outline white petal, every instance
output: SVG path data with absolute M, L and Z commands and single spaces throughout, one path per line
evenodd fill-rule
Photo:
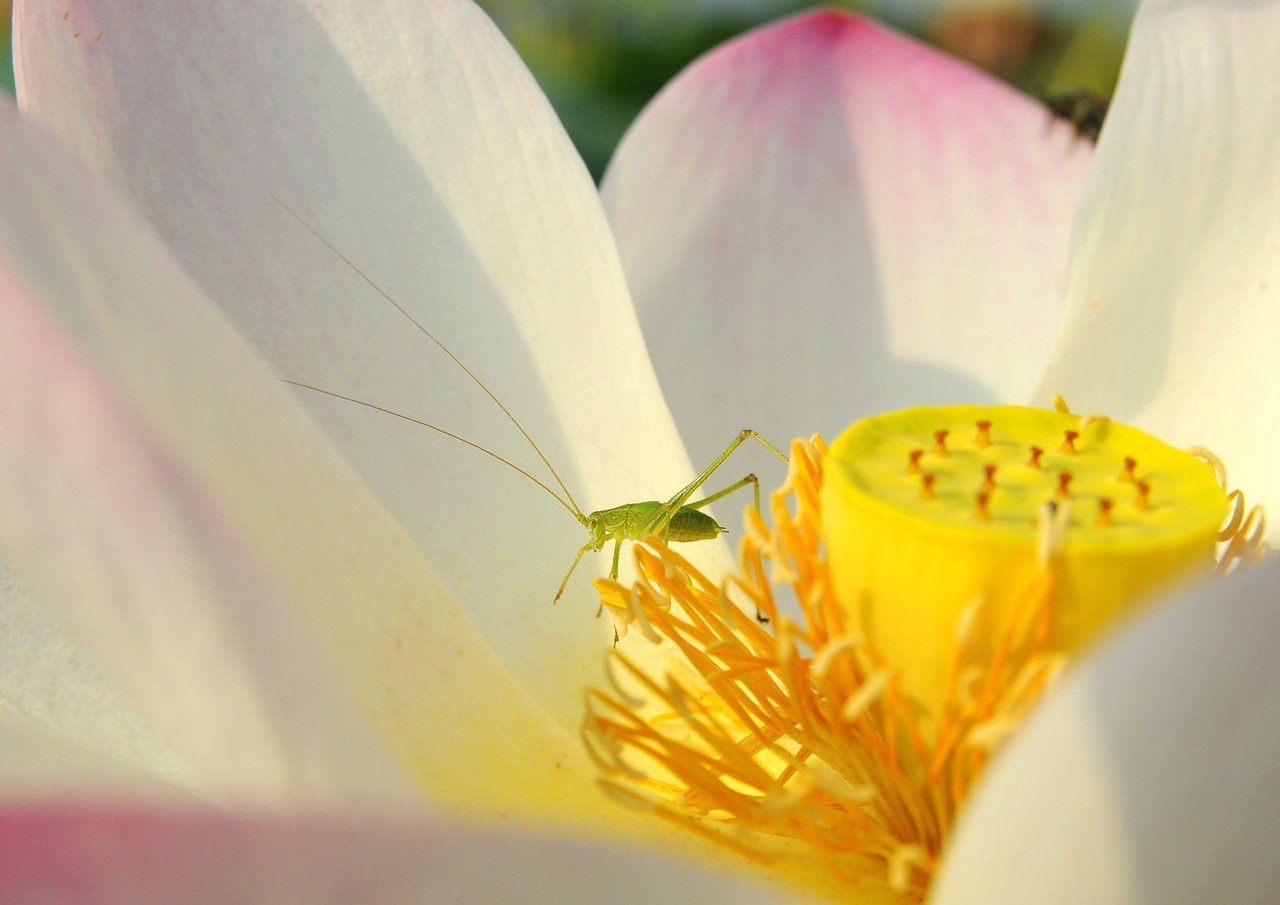
M 20 282 L 16 272 L 34 266 L 44 277 L 72 277 L 90 300 L 114 274 L 54 273 L 49 260 L 5 261 L 27 243 L 11 242 L 13 224 L 41 236 L 53 257 L 60 239 L 84 248 L 83 235 L 64 210 L 59 236 L 23 192 L 41 175 L 22 152 L 42 143 L 8 109 L 0 160 L 5 181 L 5 254 L 0 255 L 0 441 L 0 548 L 16 570 L 39 587 L 45 600 L 58 606 L 63 621 L 83 632 L 105 654 L 127 690 L 157 720 L 178 752 L 193 763 L 209 791 L 222 796 L 263 795 L 329 799 L 405 791 L 306 643 L 305 625 L 273 591 L 272 584 L 195 477 L 163 447 L 48 314 L 37 295 Z M 183 288 L 181 281 L 147 268 L 158 292 Z M 123 254 L 140 233 L 114 240 L 124 267 L 144 263 Z M 68 165 L 58 174 L 71 183 L 76 175 Z M 122 234 L 130 228 L 127 221 L 111 224 Z M 76 210 L 87 221 L 100 211 Z
M 82 806 L 109 804 L 132 807 L 148 804 L 158 807 L 207 803 L 207 799 L 194 797 L 190 786 L 182 779 L 162 775 L 133 758 L 121 758 L 104 751 L 99 743 L 83 745 L 39 720 L 19 711 L 0 706 L 0 748 L 5 754 L 0 760 L 0 800 L 8 808 L 73 800 Z
M 343 696 L 328 689 L 328 670 L 334 669 L 384 743 L 436 799 L 493 813 L 615 812 L 588 783 L 592 772 L 574 734 L 552 724 L 467 622 L 411 542 L 248 347 L 209 306 L 139 220 L 70 161 L 49 139 L 10 110 L 0 120 L 0 273 L 7 279 L 4 369 L 5 468 L 0 469 L 0 551 L 69 625 L 87 631 L 104 663 L 180 752 L 228 790 L 344 792 L 375 803 L 406 795 L 369 747 L 367 728 L 345 711 Z M 307 650 L 312 631 L 327 648 L 323 663 Z
M 1067 680 L 997 761 L 964 814 L 935 893 L 939 905 L 974 902 L 1127 903 L 1271 902 L 1280 897 L 1280 758 L 1280 672 L 1274 642 L 1280 635 L 1280 564 L 1270 564 L 1205 587 L 1133 626 Z
M 654 360 L 682 430 L 718 436 L 745 422 L 779 437 L 835 432 L 857 416 L 888 408 L 935 402 L 1022 399 L 1039 373 L 1057 327 L 1070 217 L 1091 154 L 1089 145 L 1040 105 L 970 67 L 870 22 L 838 12 L 821 10 L 757 31 L 708 54 L 683 74 L 650 105 L 624 140 L 606 176 L 603 194 Z
M 16 732 L 20 726 L 25 742 L 9 737 L 0 746 L 0 787 L 7 796 L 33 790 L 32 778 L 43 788 L 52 780 L 84 793 L 80 768 L 68 770 L 64 757 L 45 755 L 44 747 L 61 739 L 61 746 L 83 751 L 87 756 L 70 758 L 77 763 L 88 762 L 110 759 L 137 772 L 196 786 L 200 784 L 192 765 L 178 756 L 105 671 L 91 651 L 64 630 L 28 586 L 0 562 L 0 724 Z M 18 750 L 34 751 L 31 757 L 18 757 Z
M 618 904 L 651 902 L 744 905 L 782 901 L 776 897 L 683 862 L 569 840 L 474 832 L 428 823 L 372 823 L 335 819 L 228 818 L 216 815 L 98 810 L 33 810 L 0 814 L 0 897 L 9 902 L 75 903 L 193 902 L 284 903 L 351 902 L 553 903 L 607 901 Z
M 1280 72 L 1280 3 L 1212 3 L 1154 2 L 1145 7 L 1136 20 L 1127 59 L 1077 225 L 1067 319 L 1063 335 L 1043 383 L 1044 392 L 1061 392 L 1077 410 L 1101 411 L 1137 423 L 1174 443 L 1206 445 L 1224 459 L 1235 482 L 1263 503 L 1280 506 L 1280 471 L 1275 468 L 1274 446 L 1280 435 L 1280 409 L 1270 402 L 1280 388 L 1275 359 L 1280 327 Z
M 608 228 L 589 177 L 532 78 L 482 12 L 462 0 L 383 2 L 373 16 L 364 0 L 176 6 L 166 0 L 77 4 L 68 16 L 44 3 L 18 3 L 16 64 L 25 109 L 52 125 L 112 183 L 130 193 L 196 279 L 281 375 L 435 422 L 546 474 L 499 411 L 428 340 L 272 199 L 295 210 L 465 360 L 526 424 L 588 509 L 672 494 L 689 477 L 689 466 L 647 360 Z M 604 566 L 593 556 L 559 608 L 550 601 L 585 533 L 567 512 L 524 479 L 456 443 L 380 414 L 314 395 L 305 397 L 337 444 L 412 535 L 477 626 L 526 689 L 566 727 L 577 727 L 581 685 L 596 678 L 610 628 L 592 617 L 597 605 L 586 577 Z M 427 633 L 448 630 L 425 610 L 417 614 Z

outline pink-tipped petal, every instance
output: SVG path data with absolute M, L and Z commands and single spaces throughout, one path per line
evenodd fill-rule
M 655 363 L 683 431 L 716 437 L 745 423 L 782 437 L 838 430 L 856 416 L 887 408 L 930 402 L 1024 398 L 1043 364 L 1059 320 L 1070 218 L 1092 150 L 1044 107 L 972 68 L 863 19 L 830 10 L 789 19 L 736 40 L 696 62 L 650 105 L 624 140 L 604 180 L 603 195 Z
M 1271 563 L 1204 587 L 1132 626 L 1058 688 L 996 762 L 964 814 L 935 891 L 938 904 L 1005 902 L 1190 905 L 1205 902 L 1273 902 L 1280 896 L 1280 757 L 1280 672 L 1274 642 L 1280 634 L 1280 566 Z
M 225 903 L 384 903 L 558 903 L 606 900 L 615 903 L 697 903 L 701 905 L 763 905 L 780 899 L 690 864 L 567 839 L 487 833 L 419 822 L 374 823 L 329 817 L 247 817 L 236 819 L 209 814 L 31 809 L 0 814 L 0 898 L 7 902 L 39 902 L 48 905 L 123 905 L 141 902 Z
M 1042 385 L 1045 391 L 1062 393 L 1075 409 L 1104 412 L 1134 422 L 1176 443 L 1206 445 L 1227 462 L 1233 482 L 1262 504 L 1280 506 L 1280 471 L 1275 466 L 1275 447 L 1280 434 L 1280 409 L 1272 402 L 1280 386 L 1275 360 L 1280 327 L 1280 25 L 1280 2 L 1151 2 L 1137 16 L 1125 65 L 1077 226 L 1065 329 Z
M 281 206 L 297 213 L 440 338 L 500 396 L 536 437 L 586 509 L 672 495 L 692 473 L 645 352 L 608 226 L 590 178 L 530 74 L 482 12 L 465 0 L 393 0 L 372 11 L 364 0 L 176 5 L 166 0 L 79 0 L 58 6 L 18 2 L 15 58 L 24 109 L 66 138 L 109 182 L 131 195 L 208 294 L 279 375 L 378 404 L 445 427 L 551 479 L 502 414 L 431 342 Z M 606 558 L 589 556 L 558 608 L 551 598 L 586 533 L 570 514 L 519 475 L 446 438 L 382 414 L 299 390 L 330 437 L 403 524 L 466 614 L 527 692 L 572 733 L 580 716 L 580 687 L 599 676 L 599 655 L 611 640 L 588 580 L 608 569 Z M 415 653 L 423 696 L 437 667 L 421 644 L 407 636 L 403 667 Z M 420 634 L 442 635 L 455 629 L 425 609 L 400 617 L 417 621 Z

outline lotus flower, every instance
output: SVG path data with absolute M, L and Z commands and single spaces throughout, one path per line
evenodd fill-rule
M 257 897 L 376 882 L 334 851 L 379 852 L 399 866 L 421 851 L 522 853 L 532 895 L 562 879 L 594 882 L 581 850 L 430 829 L 422 812 L 567 831 L 730 863 L 600 796 L 574 730 L 609 637 L 585 580 L 549 605 L 582 531 L 535 487 L 429 432 L 321 396 L 296 396 L 281 377 L 365 399 L 519 456 L 522 444 L 483 395 L 366 283 L 369 279 L 441 336 L 520 418 L 578 497 L 601 507 L 677 488 L 746 421 L 773 436 L 836 428 L 868 410 L 917 402 L 1041 398 L 1046 388 L 1179 441 L 1210 445 L 1263 504 L 1280 492 L 1268 445 L 1280 415 L 1264 404 L 1280 243 L 1275 110 L 1276 2 L 1153 2 L 1139 14 L 1122 85 L 1097 155 L 1036 105 L 964 67 L 857 18 L 821 11 L 748 35 L 694 64 L 637 121 L 598 196 L 542 95 L 497 30 L 466 0 L 384 3 L 270 1 L 249 6 L 113 2 L 15 5 L 15 61 L 23 113 L 4 112 L 0 145 L 0 514 L 6 621 L 3 681 L 7 791 L 2 882 L 20 893 L 74 868 L 138 891 L 159 858 L 180 888 L 207 889 L 210 863 Z M 1134 626 L 1049 699 L 973 801 L 937 888 L 938 901 L 1183 901 L 1248 898 L 1276 888 L 1274 813 L 1280 770 L 1263 755 L 1280 734 L 1280 695 L 1270 647 L 1274 567 L 1214 585 Z M 209 802 L 268 816 L 227 827 L 210 818 L 95 816 L 88 803 L 138 808 Z M 618 872 L 604 896 L 708 898 L 709 880 L 647 869 L 648 888 Z M 272 845 L 285 862 L 235 867 L 236 853 Z M 16 804 L 69 798 L 77 810 L 49 815 Z M 702 566 L 723 569 L 726 550 L 707 544 Z M 407 870 L 391 897 L 431 879 Z M 337 256 L 286 213 L 292 210 L 342 253 Z

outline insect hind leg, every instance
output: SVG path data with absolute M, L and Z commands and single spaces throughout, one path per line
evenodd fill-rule
M 687 508 L 700 509 L 742 488 L 748 484 L 752 485 L 755 509 L 759 512 L 761 503 L 760 499 L 759 480 L 755 474 L 750 474 L 742 479 L 713 494 L 692 503 L 685 504 Z
M 741 431 L 709 466 L 663 505 L 650 521 L 644 526 L 642 535 L 661 535 L 679 509 L 687 504 L 689 497 L 701 487 L 747 439 L 753 438 L 785 463 L 789 462 L 788 458 L 775 446 L 755 430 L 747 428 Z M 714 499 L 718 499 L 749 482 L 745 479 L 735 486 L 699 503 L 703 506 Z M 756 486 L 756 504 L 759 508 L 758 480 Z

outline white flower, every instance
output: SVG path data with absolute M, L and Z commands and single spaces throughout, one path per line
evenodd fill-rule
M 668 88 L 621 148 L 600 201 L 540 92 L 488 20 L 462 1 L 319 4 L 17 3 L 16 63 L 25 116 L 53 130 L 144 217 L 151 229 L 68 160 L 31 122 L 7 113 L 0 131 L 0 555 L 90 647 L 173 753 L 97 733 L 78 696 L 43 715 L 46 745 L 7 707 L 0 727 L 40 754 L 67 753 L 48 787 L 131 798 L 94 756 L 68 754 L 65 740 L 176 774 L 199 797 L 264 806 L 414 809 L 407 776 L 435 807 L 676 846 L 666 831 L 599 798 L 575 734 L 582 687 L 595 678 L 608 634 L 582 581 L 554 609 L 549 601 L 582 530 L 534 488 L 433 435 L 318 397 L 304 410 L 276 376 L 305 381 L 428 419 L 506 453 L 520 444 L 477 390 L 273 199 L 295 210 L 454 349 L 523 420 L 589 507 L 669 492 L 720 446 L 746 421 L 772 435 L 832 429 L 868 410 L 914 401 L 1025 397 L 1039 380 L 1074 402 L 1219 451 L 1254 498 L 1270 503 L 1280 484 L 1269 465 L 1278 412 L 1265 405 L 1277 270 L 1276 3 L 1152 3 L 1139 18 L 1123 84 L 1081 204 L 1068 293 L 1062 294 L 1067 234 L 1089 150 L 1030 101 L 878 29 L 829 13 L 794 21 L 718 52 Z M 1050 878 L 1065 901 L 1131 901 L 1172 875 L 1190 901 L 1206 876 L 1246 892 L 1274 879 L 1275 864 L 1227 833 L 1242 806 L 1275 802 L 1280 779 L 1255 753 L 1280 733 L 1264 570 L 1209 591 L 1216 608 L 1180 606 L 1139 627 L 1062 690 L 990 779 L 943 875 L 941 897 L 1024 900 Z M 49 663 L 45 630 L 17 650 L 33 669 Z M 1231 694 L 1250 698 L 1248 719 L 1226 719 Z M 1200 821 L 1180 824 L 1164 815 L 1186 800 Z M 1168 754 L 1146 782 L 1138 769 L 1152 750 Z M 1198 639 L 1213 655 L 1188 657 L 1178 640 Z M 28 683 L 23 702 L 50 698 Z

